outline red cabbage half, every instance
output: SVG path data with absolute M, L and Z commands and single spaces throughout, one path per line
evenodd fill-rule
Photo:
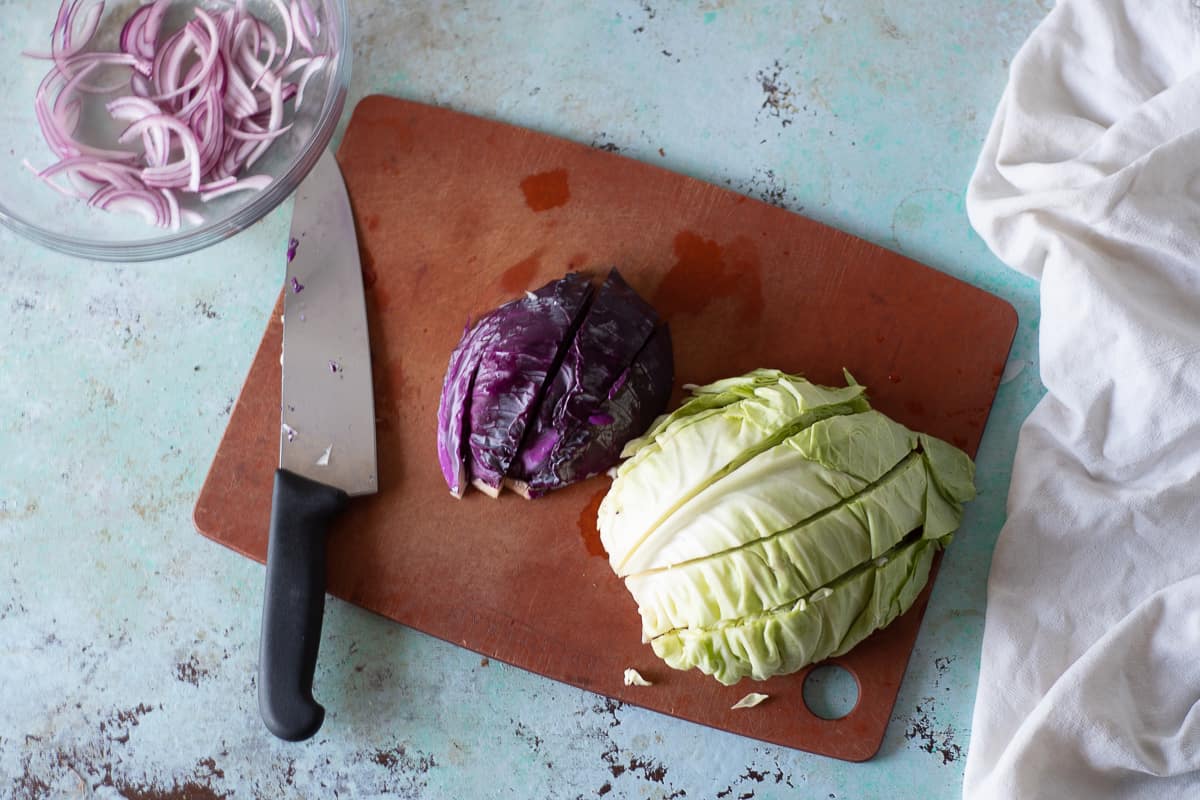
M 593 300 L 591 283 L 575 272 L 488 313 L 466 332 L 451 356 L 438 409 L 438 454 L 443 474 L 453 496 L 461 497 L 469 483 L 495 498 L 506 483 L 529 498 L 603 472 L 616 464 L 625 442 L 643 433 L 666 406 L 674 378 L 670 333 L 652 308 L 629 287 L 614 268 Z

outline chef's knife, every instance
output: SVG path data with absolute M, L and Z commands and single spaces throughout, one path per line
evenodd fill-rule
M 325 709 L 313 699 L 312 684 L 319 648 L 326 583 L 326 545 L 331 523 L 350 497 L 377 492 L 375 420 L 368 333 L 362 277 L 353 217 L 343 178 L 331 152 L 326 151 L 298 189 L 293 213 L 284 299 L 280 467 L 275 476 L 268 550 L 258 680 L 260 713 L 268 729 L 283 740 L 297 741 L 312 737 L 323 723 Z

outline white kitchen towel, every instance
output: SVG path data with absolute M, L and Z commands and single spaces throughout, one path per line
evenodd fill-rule
M 1062 0 L 1019 51 L 967 194 L 970 222 L 1004 263 L 1041 280 L 1040 369 L 1048 394 L 1028 418 L 1019 438 L 1005 523 L 992 562 L 979 684 L 964 784 L 967 799 L 1200 798 L 1200 382 L 1200 0 Z

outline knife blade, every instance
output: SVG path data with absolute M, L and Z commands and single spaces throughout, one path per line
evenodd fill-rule
M 332 152 L 326 151 L 298 189 L 293 211 L 284 296 L 280 445 L 280 468 L 276 471 L 268 545 L 258 682 L 260 713 L 268 729 L 282 740 L 299 741 L 313 736 L 324 721 L 324 709 L 313 697 L 312 686 L 318 654 L 325 598 L 327 542 L 332 523 L 351 497 L 373 493 L 378 489 L 373 389 L 364 291 L 353 216 L 342 175 Z

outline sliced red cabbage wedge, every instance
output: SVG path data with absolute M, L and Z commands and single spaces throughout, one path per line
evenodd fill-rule
M 474 369 L 469 404 L 465 416 L 469 421 L 466 443 L 471 485 L 494 497 L 499 494 L 509 467 L 516 456 L 526 428 L 548 381 L 558 367 L 592 295 L 592 286 L 586 277 L 578 273 L 572 273 L 491 312 L 479 324 L 486 329 L 496 325 L 499 334 L 482 342 L 476 364 L 463 364 Z
M 669 327 L 664 324 L 656 329 L 621 380 L 615 384 L 600 412 L 593 420 L 595 424 L 586 439 L 573 449 L 560 451 L 561 460 L 551 465 L 537 485 L 537 494 L 609 471 L 619 462 L 622 449 L 634 434 L 647 429 L 666 408 L 673 384 L 673 350 Z
M 513 458 L 503 451 L 482 460 L 478 455 L 494 446 L 515 451 L 546 375 L 569 340 L 568 335 L 585 310 L 593 289 L 585 276 L 573 273 L 486 313 L 473 327 L 469 323 L 449 360 L 438 409 L 438 454 L 440 468 L 452 495 L 461 499 L 472 479 L 490 494 L 498 493 L 504 470 L 486 466 Z M 490 421 L 491 429 L 474 429 L 472 417 Z M 485 430 L 493 435 L 490 443 L 487 436 L 470 437 L 472 430 Z M 499 440 L 506 431 L 512 443 L 507 445 Z M 523 392 L 521 397 L 510 396 L 514 388 Z M 534 345 L 525 353 L 520 349 L 527 343 Z
M 487 315 L 474 328 L 468 323 L 458 345 L 452 353 L 438 407 L 438 455 L 440 468 L 453 496 L 462 498 L 469 480 L 464 446 L 469 420 L 467 413 L 473 388 L 475 373 L 480 357 L 500 335 L 499 317 Z
M 510 467 L 509 485 L 530 499 L 603 472 L 616 465 L 624 442 L 642 433 L 665 408 L 674 376 L 669 332 L 655 333 L 659 315 L 612 269 L 605 280 L 541 400 L 539 410 L 527 429 L 520 456 Z M 644 356 L 635 381 L 629 381 L 637 358 Z M 653 347 L 646 346 L 656 336 Z

